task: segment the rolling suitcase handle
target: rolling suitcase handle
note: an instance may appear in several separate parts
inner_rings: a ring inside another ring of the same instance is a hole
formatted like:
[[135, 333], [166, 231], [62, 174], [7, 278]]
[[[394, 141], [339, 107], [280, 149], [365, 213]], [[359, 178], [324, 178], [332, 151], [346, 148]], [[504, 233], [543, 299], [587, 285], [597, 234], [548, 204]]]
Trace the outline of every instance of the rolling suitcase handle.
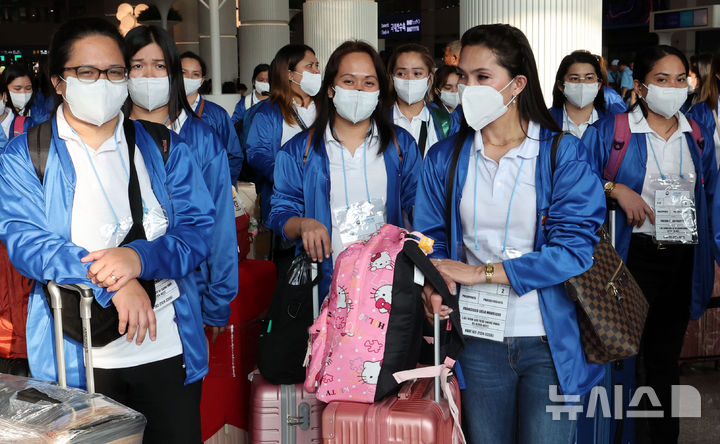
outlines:
[[[442, 297], [438, 294], [431, 295], [431, 303], [433, 311], [433, 329], [434, 363], [436, 366], [440, 365], [440, 313], [442, 302]], [[440, 376], [436, 376], [434, 379], [434, 394], [435, 402], [439, 403], [441, 398]]]
[[82, 320], [83, 338], [83, 351], [85, 363], [86, 384], [88, 393], [93, 394], [95, 390], [94, 381], [92, 357], [92, 346], [91, 327], [90, 323], [91, 317], [91, 305], [94, 299], [94, 294], [91, 288], [82, 284], [60, 284], [50, 281], [47, 286], [48, 292], [50, 296], [54, 320], [58, 382], [61, 387], [67, 387], [66, 367], [65, 366], [64, 340], [62, 322], [62, 302], [60, 288], [76, 292], [80, 294], [80, 316]]
[[614, 199], [607, 199], [608, 217], [608, 228], [611, 244], [615, 249], [616, 220], [615, 217], [616, 217], [617, 201]]

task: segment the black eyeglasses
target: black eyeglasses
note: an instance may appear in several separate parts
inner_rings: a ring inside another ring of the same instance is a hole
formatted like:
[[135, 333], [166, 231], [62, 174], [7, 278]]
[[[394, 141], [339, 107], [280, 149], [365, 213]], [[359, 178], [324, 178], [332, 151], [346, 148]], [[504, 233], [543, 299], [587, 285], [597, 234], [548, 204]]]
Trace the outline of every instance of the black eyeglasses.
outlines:
[[106, 78], [111, 82], [116, 83], [120, 83], [126, 81], [128, 77], [128, 68], [121, 66], [114, 66], [104, 70], [88, 65], [80, 65], [73, 67], [64, 67], [64, 70], [69, 70], [74, 71], [76, 76], [81, 82], [88, 83], [94, 83], [99, 79], [101, 74], [105, 74]]

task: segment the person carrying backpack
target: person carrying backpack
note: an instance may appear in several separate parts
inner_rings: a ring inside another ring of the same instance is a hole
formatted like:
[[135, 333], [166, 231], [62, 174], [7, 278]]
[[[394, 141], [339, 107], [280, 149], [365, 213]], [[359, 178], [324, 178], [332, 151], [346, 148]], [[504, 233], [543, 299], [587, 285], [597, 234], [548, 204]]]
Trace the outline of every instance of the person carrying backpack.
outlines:
[[703, 314], [713, 289], [714, 276], [708, 206], [712, 199], [716, 173], [714, 144], [711, 132], [681, 114], [680, 109], [687, 97], [688, 62], [682, 52], [670, 46], [660, 45], [639, 53], [634, 66], [634, 86], [640, 98], [626, 113], [607, 118], [590, 127], [583, 136], [583, 141], [593, 155], [596, 169], [601, 174], [606, 196], [617, 201], [616, 226], [616, 248], [645, 295], [649, 308], [637, 363], [638, 386], [649, 386], [654, 390], [662, 407], [663, 418], [640, 418], [636, 421], [638, 438], [645, 438], [654, 443], [678, 442], [679, 421], [671, 415], [671, 386], [680, 383], [678, 362], [689, 318], [697, 319]]

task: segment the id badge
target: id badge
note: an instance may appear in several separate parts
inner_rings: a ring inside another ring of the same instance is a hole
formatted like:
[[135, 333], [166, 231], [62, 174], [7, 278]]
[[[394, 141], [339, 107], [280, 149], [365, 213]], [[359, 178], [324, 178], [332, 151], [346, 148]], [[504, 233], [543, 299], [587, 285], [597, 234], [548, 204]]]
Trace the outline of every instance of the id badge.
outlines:
[[504, 336], [510, 289], [510, 285], [481, 283], [471, 286], [460, 286], [459, 304], [462, 330], [464, 335], [479, 338], [500, 342], [504, 341]]
[[661, 177], [652, 175], [649, 179], [649, 184], [654, 193], [655, 229], [655, 237], [658, 242], [669, 244], [698, 244], [698, 236], [693, 182], [676, 175]]
[[162, 279], [155, 281], [156, 299], [154, 307], [154, 311], [158, 311], [165, 307], [169, 306], [170, 304], [180, 296], [179, 288], [174, 279]]
[[656, 241], [664, 243], [697, 244], [698, 240], [695, 205], [692, 192], [688, 190], [668, 189], [668, 190], [655, 190], [655, 217]]
[[338, 228], [343, 247], [346, 247], [353, 243], [365, 240], [369, 238], [380, 228], [385, 224], [385, 205], [383, 201], [378, 198], [369, 202], [365, 201], [357, 202], [350, 205], [337, 208], [333, 210], [333, 217]]

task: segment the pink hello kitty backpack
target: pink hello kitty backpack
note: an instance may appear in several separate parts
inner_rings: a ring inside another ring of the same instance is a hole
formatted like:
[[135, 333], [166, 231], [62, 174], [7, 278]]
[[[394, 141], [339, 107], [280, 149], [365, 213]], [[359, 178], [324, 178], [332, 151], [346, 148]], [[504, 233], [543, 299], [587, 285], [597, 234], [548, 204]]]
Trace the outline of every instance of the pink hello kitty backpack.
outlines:
[[324, 302], [319, 316], [310, 329], [305, 386], [307, 391], [316, 393], [318, 399], [325, 402], [335, 401], [376, 402], [398, 389], [399, 385], [393, 376], [395, 372], [416, 368], [423, 339], [423, 325], [425, 317], [421, 293], [426, 278], [443, 296], [443, 303], [454, 309], [449, 324], [452, 349], [446, 352], [455, 356], [463, 344], [457, 299], [450, 296], [443, 278], [425, 255], [432, 251], [432, 240], [418, 233], [411, 233], [387, 223], [367, 241], [352, 244], [339, 255], [335, 265], [329, 295]]

